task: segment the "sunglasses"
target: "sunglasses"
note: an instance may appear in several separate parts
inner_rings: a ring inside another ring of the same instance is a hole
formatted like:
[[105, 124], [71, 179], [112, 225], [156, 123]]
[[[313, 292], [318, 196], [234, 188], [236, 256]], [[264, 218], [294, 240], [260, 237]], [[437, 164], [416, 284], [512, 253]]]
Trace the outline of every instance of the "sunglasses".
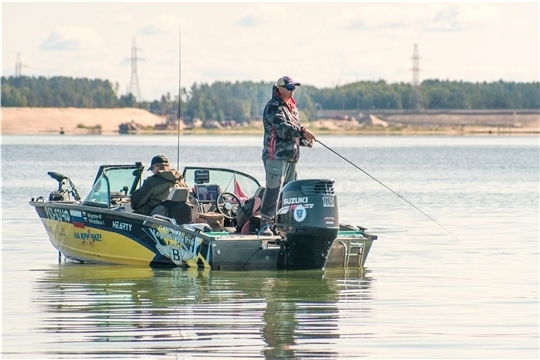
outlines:
[[294, 84], [288, 84], [284, 86], [280, 86], [284, 88], [285, 88], [290, 91], [294, 91], [296, 87]]

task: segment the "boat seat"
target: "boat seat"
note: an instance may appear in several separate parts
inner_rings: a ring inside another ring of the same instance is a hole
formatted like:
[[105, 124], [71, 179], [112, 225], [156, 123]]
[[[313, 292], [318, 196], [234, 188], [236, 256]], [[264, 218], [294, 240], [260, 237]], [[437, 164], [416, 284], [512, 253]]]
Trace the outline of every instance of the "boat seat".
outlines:
[[170, 190], [166, 200], [157, 205], [152, 211], [150, 215], [160, 215], [175, 219], [178, 224], [187, 224], [193, 221], [194, 206], [188, 202], [189, 190], [186, 188], [173, 187]]
[[169, 194], [166, 199], [175, 202], [187, 202], [188, 200], [189, 192], [188, 188], [174, 187], [169, 190]]
[[192, 194], [189, 194], [188, 201], [192, 206], [191, 223], [196, 223], [199, 216], [199, 214], [201, 211], [201, 205], [198, 200], [199, 199], [195, 198]]

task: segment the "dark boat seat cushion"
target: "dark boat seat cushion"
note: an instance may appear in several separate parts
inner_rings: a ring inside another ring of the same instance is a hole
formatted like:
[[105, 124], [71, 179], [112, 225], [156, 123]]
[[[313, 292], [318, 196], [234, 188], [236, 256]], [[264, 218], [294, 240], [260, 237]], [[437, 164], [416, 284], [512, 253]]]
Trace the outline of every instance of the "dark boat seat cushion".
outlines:
[[199, 210], [199, 203], [197, 199], [189, 192], [188, 188], [174, 187], [170, 189], [170, 191], [167, 200], [178, 202], [186, 202], [192, 205], [191, 223], [194, 223], [198, 216]]
[[194, 212], [193, 205], [188, 202], [189, 192], [188, 188], [180, 188], [172, 187], [167, 198], [167, 199], [156, 206], [151, 213], [152, 216], [157, 214], [175, 219], [178, 224], [187, 224], [192, 222], [192, 215]]

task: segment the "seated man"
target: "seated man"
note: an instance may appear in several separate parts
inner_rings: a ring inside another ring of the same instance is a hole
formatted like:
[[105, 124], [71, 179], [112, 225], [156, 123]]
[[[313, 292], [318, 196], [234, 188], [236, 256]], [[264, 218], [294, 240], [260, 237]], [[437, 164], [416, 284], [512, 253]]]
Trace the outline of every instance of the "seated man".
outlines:
[[158, 155], [153, 157], [148, 171], [152, 171], [153, 175], [145, 179], [142, 186], [131, 195], [131, 205], [135, 213], [150, 215], [155, 206], [165, 200], [169, 194], [170, 189], [175, 186], [178, 187], [188, 187], [184, 181], [182, 176], [176, 169], [170, 169], [168, 159], [163, 155]]

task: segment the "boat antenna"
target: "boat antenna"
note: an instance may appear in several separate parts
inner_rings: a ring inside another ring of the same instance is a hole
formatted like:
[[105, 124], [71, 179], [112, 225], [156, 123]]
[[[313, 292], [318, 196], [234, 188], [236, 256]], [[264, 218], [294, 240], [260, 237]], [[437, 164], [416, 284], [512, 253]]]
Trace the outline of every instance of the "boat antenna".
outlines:
[[352, 165], [356, 168], [364, 173], [371, 178], [390, 191], [406, 202], [421, 213], [434, 222], [457, 240], [459, 241], [459, 238], [430, 216], [399, 194], [365, 171], [340, 154], [335, 151], [317, 139], [316, 141], [323, 146]]
[[176, 166], [177, 171], [180, 171], [179, 165], [180, 149], [180, 130], [181, 124], [180, 126], [181, 120], [181, 29], [179, 24], [179, 71], [178, 69], [179, 75], [179, 86], [178, 99], [177, 122], [177, 168]]

